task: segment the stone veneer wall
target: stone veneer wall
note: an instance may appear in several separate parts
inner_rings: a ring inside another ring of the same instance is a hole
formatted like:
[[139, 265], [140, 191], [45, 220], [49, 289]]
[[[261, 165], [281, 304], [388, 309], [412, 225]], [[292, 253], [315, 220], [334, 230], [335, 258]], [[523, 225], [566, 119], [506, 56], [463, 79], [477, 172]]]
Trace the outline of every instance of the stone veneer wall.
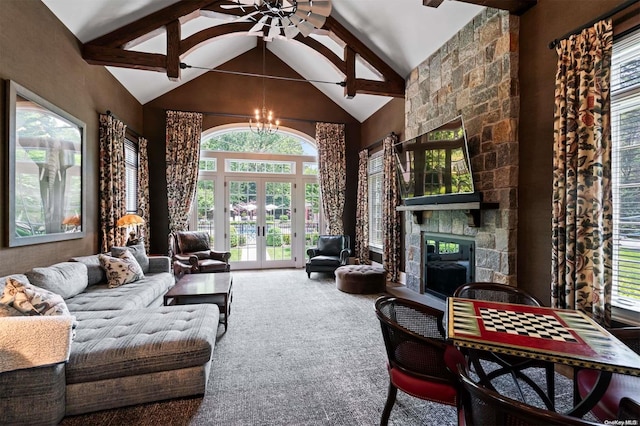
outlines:
[[426, 213], [422, 225], [416, 224], [410, 211], [403, 213], [405, 224], [405, 270], [407, 287], [420, 292], [422, 276], [422, 232], [462, 236], [476, 240], [476, 281], [490, 281], [515, 284], [516, 274], [518, 154], [517, 130], [519, 113], [518, 58], [518, 40], [519, 18], [504, 11], [488, 8], [477, 16], [435, 53], [411, 72], [406, 85], [405, 128], [406, 139], [420, 135], [462, 114], [466, 130], [476, 191], [482, 191], [484, 202], [499, 203], [499, 209], [482, 210], [482, 225], [476, 228], [467, 226], [467, 216], [462, 211], [433, 211], [430, 218]]

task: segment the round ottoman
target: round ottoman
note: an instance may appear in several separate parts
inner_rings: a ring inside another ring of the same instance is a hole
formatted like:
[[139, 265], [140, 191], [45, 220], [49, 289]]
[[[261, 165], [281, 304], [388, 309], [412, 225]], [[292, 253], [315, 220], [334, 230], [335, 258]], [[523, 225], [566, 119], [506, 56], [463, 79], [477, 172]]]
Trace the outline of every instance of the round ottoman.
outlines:
[[386, 288], [386, 272], [383, 268], [369, 265], [347, 265], [337, 268], [335, 272], [336, 280], [336, 288], [344, 292], [359, 294], [368, 294], [385, 292]]

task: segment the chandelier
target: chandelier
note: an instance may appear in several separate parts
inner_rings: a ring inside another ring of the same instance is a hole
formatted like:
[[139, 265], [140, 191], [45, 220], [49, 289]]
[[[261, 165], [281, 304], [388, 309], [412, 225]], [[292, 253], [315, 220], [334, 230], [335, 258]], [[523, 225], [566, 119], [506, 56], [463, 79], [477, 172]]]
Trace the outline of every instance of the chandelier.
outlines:
[[249, 127], [252, 132], [262, 135], [273, 134], [277, 132], [279, 128], [279, 120], [274, 119], [272, 110], [267, 111], [266, 106], [266, 90], [265, 86], [266, 64], [266, 42], [262, 40], [262, 62], [263, 66], [262, 79], [262, 87], [263, 91], [262, 95], [262, 110], [256, 109], [254, 118], [249, 120]]
[[[257, 23], [248, 32], [255, 32], [262, 31], [264, 38], [271, 39], [278, 36], [292, 39], [299, 33], [306, 37], [310, 35], [314, 30], [322, 27], [330, 13], [332, 8], [330, 0], [310, 0], [306, 1], [286, 0], [230, 0], [234, 4], [224, 4], [220, 6], [224, 9], [231, 9], [238, 8], [247, 13], [242, 19], [247, 19]], [[263, 27], [269, 27], [268, 31]]]

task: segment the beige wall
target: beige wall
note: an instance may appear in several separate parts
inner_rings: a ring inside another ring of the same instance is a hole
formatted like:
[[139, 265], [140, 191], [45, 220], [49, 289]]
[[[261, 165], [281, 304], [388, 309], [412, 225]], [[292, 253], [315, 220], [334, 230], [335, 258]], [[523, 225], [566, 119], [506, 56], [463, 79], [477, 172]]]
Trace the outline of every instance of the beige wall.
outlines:
[[82, 121], [86, 123], [87, 172], [85, 192], [86, 196], [86, 237], [82, 239], [12, 248], [7, 247], [8, 200], [6, 175], [7, 153], [7, 141], [5, 100], [6, 92], [4, 83], [0, 89], [0, 139], [2, 143], [0, 183], [3, 197], [0, 219], [2, 225], [0, 229], [0, 276], [10, 273], [24, 272], [34, 266], [42, 266], [66, 260], [73, 256], [94, 253], [98, 250], [98, 114], [110, 110], [138, 132], [142, 130], [142, 107], [113, 77], [104, 67], [87, 65], [81, 57], [78, 41], [39, 0], [2, 0], [0, 7], [0, 79], [14, 81]]
[[540, 298], [546, 304], [550, 304], [551, 248], [552, 157], [553, 140], [554, 88], [557, 56], [555, 51], [548, 48], [549, 42], [609, 11], [624, 1], [618, 0], [538, 0], [538, 4], [523, 15], [520, 22], [520, 69], [519, 73], [521, 101], [520, 125], [519, 129], [520, 151], [518, 227], [518, 286]]

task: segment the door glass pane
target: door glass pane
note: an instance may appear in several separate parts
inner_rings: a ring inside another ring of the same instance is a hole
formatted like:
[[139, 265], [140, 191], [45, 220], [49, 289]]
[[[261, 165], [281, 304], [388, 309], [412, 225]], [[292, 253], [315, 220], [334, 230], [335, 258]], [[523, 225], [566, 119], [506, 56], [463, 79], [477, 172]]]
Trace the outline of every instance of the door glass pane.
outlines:
[[214, 236], [214, 187], [215, 189], [214, 181], [210, 180], [199, 180], [197, 188], [197, 227], [198, 231], [204, 231], [209, 233], [211, 242], [215, 241]]
[[292, 234], [291, 219], [291, 198], [292, 184], [288, 182], [265, 182], [265, 199], [266, 203], [265, 207], [266, 241], [266, 261], [287, 260], [292, 260], [291, 243]]
[[253, 261], [257, 260], [256, 235], [257, 186], [256, 182], [250, 181], [229, 181], [230, 222], [229, 236], [230, 250], [232, 254], [230, 261]]
[[316, 245], [317, 240], [320, 232], [320, 189], [318, 183], [305, 183], [305, 250]]

